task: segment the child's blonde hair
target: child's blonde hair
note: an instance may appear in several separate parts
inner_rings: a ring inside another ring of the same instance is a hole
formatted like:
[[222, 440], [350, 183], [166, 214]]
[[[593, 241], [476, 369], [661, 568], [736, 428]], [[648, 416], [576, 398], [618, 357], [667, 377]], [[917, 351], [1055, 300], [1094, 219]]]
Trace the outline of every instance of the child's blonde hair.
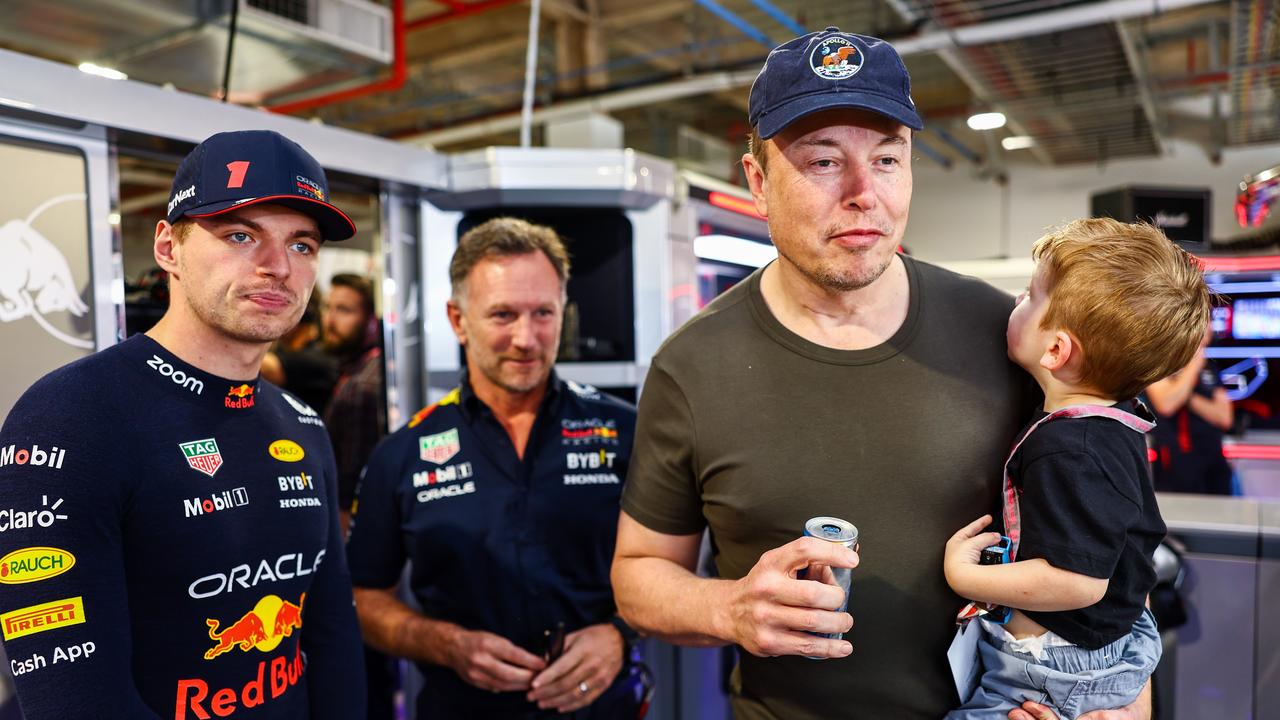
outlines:
[[1199, 262], [1156, 228], [1144, 223], [1129, 224], [1106, 218], [1078, 219], [1041, 237], [1032, 249], [1033, 256], [1043, 269], [1049, 301], [1041, 328], [1065, 330], [1080, 344], [1083, 356], [1081, 383], [1114, 400], [1127, 399], [1185, 366], [1199, 347], [1209, 322], [1211, 299]]

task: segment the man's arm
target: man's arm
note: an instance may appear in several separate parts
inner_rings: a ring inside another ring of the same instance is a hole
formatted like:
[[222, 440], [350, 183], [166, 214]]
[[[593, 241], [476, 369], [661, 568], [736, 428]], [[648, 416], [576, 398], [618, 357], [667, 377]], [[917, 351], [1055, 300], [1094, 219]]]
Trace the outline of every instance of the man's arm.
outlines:
[[1110, 581], [1054, 567], [1043, 559], [1037, 558], [1001, 565], [978, 565], [982, 549], [997, 544], [1001, 537], [999, 533], [980, 531], [992, 522], [991, 515], [985, 515], [954, 534], [947, 544], [944, 557], [944, 572], [949, 585], [959, 595], [967, 599], [1031, 611], [1054, 612], [1078, 609], [1095, 604], [1105, 595]]
[[1147, 388], [1147, 395], [1158, 414], [1167, 417], [1174, 415], [1187, 403], [1199, 381], [1200, 370], [1204, 367], [1205, 357], [1202, 351], [1198, 351], [1187, 365], [1172, 375], [1154, 383]]
[[666, 535], [645, 527], [624, 511], [620, 515], [612, 578], [619, 613], [628, 624], [639, 631], [677, 644], [709, 646], [733, 643], [758, 656], [801, 655], [816, 657], [845, 657], [853, 650], [848, 641], [827, 639], [809, 633], [844, 633], [853, 625], [850, 614], [835, 611], [845, 600], [842, 588], [812, 580], [797, 580], [797, 571], [812, 565], [855, 567], [858, 554], [842, 546], [805, 537], [764, 553], [748, 575], [738, 580], [700, 578], [694, 574], [700, 535]]
[[1233, 404], [1224, 388], [1216, 387], [1210, 399], [1198, 394], [1192, 394], [1189, 403], [1190, 409], [1210, 424], [1223, 431], [1229, 431], [1233, 424]]
[[311, 720], [330, 718], [337, 720], [363, 717], [367, 705], [362, 645], [352, 599], [351, 580], [336, 508], [337, 501], [336, 472], [324, 430], [316, 430], [326, 458], [324, 477], [329, 524], [325, 556], [315, 575], [302, 607], [304, 631], [300, 643], [307, 658], [306, 670], [308, 694], [312, 711]]
[[[0, 538], [0, 557], [16, 553], [6, 567], [8, 584], [0, 595], [5, 654], [16, 674], [15, 685], [25, 719], [32, 720], [98, 717], [160, 719], [142, 700], [132, 671], [135, 667], [121, 526], [132, 482], [138, 476], [125, 458], [137, 457], [137, 449], [110, 432], [120, 420], [101, 416], [95, 402], [65, 385], [41, 381], [11, 410], [0, 437], [0, 507], [4, 508]], [[19, 570], [18, 560], [25, 560], [26, 570]]]
[[482, 631], [471, 631], [453, 623], [429, 618], [415, 611], [397, 598], [394, 587], [385, 589], [356, 587], [355, 592], [356, 608], [365, 639], [368, 644], [388, 654], [452, 668], [466, 682], [482, 689], [494, 691], [524, 691], [530, 689], [534, 675], [545, 667], [544, 661], [497, 635]]

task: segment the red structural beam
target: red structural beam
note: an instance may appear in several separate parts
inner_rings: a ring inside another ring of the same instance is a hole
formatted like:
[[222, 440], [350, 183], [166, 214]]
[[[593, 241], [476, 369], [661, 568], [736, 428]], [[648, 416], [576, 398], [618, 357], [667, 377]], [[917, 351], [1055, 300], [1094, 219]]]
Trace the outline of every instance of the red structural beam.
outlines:
[[1280, 255], [1270, 255], [1268, 256], [1234, 257], [1198, 257], [1206, 272], [1240, 272], [1280, 270]]
[[268, 109], [277, 113], [291, 113], [323, 106], [380, 92], [396, 90], [403, 86], [407, 76], [405, 41], [405, 26], [403, 12], [403, 0], [392, 0], [393, 60], [391, 77], [364, 85], [269, 107]]

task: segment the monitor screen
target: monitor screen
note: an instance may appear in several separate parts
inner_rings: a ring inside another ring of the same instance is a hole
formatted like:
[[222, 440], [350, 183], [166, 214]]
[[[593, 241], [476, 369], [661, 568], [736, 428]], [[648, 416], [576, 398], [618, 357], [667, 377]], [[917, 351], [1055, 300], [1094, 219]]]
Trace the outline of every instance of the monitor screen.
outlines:
[[1280, 359], [1280, 271], [1205, 274], [1208, 285], [1219, 296], [1211, 314], [1212, 338], [1206, 354], [1218, 371], [1223, 384], [1246, 428], [1280, 430], [1280, 379], [1270, 380], [1270, 365]]

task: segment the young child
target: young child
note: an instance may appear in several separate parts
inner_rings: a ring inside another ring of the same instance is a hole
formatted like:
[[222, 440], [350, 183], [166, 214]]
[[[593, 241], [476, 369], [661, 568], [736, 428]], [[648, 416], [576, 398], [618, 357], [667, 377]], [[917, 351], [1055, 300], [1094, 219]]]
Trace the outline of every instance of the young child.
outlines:
[[1166, 532], [1151, 486], [1144, 434], [1153, 426], [1145, 408], [1133, 400], [1145, 387], [1183, 367], [1195, 352], [1209, 322], [1210, 295], [1197, 262], [1152, 226], [1104, 219], [1077, 220], [1039, 239], [1032, 252], [1037, 264], [1033, 279], [1011, 313], [1007, 330], [1008, 356], [1036, 378], [1045, 395], [1044, 413], [1022, 433], [1006, 464], [1003, 505], [1005, 535], [1013, 542], [1009, 564], [979, 565], [982, 549], [999, 543], [1000, 533], [982, 532], [992, 521], [986, 515], [957, 532], [946, 545], [944, 571], [951, 588], [963, 598], [1013, 609], [1005, 626], [983, 620], [979, 644], [981, 683], [970, 700], [947, 716], [951, 720], [996, 720], [1028, 699], [1054, 708], [1063, 720], [1097, 709], [1124, 707], [1136, 699], [1159, 661], [1161, 645], [1152, 616], [1143, 605], [1156, 579], [1150, 557]]

